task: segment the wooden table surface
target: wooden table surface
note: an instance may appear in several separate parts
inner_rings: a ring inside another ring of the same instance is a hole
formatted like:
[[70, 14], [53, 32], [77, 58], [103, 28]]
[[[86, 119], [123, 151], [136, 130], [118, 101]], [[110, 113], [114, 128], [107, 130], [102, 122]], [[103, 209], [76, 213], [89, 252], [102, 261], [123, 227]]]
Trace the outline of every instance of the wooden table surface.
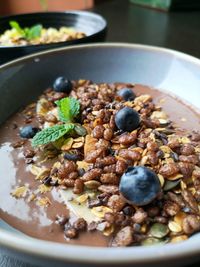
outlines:
[[[94, 11], [104, 16], [108, 23], [108, 30], [107, 41], [112, 42], [120, 42], [137, 43], [164, 47], [181, 51], [200, 58], [200, 11], [192, 11], [188, 12], [184, 11], [179, 11], [170, 13], [166, 13], [150, 9], [137, 6], [132, 4], [127, 0], [114, 0], [110, 1], [107, 1], [95, 7], [93, 10]], [[37, 267], [23, 263], [0, 254], [0, 267]], [[200, 266], [200, 262], [196, 264], [188, 266], [186, 267], [195, 267]]]

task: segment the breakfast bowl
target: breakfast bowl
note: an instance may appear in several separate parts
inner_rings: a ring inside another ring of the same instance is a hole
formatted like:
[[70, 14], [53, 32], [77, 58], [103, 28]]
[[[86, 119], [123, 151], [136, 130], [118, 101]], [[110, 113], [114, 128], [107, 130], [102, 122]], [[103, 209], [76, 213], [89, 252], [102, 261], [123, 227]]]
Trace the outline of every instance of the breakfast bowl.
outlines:
[[[83, 11], [67, 11], [65, 12], [51, 12], [31, 13], [14, 15], [1, 17], [0, 22], [0, 26], [1, 30], [0, 35], [2, 35], [11, 28], [10, 23], [14, 22], [21, 26], [18, 31], [25, 28], [32, 27], [36, 25], [41, 25], [43, 29], [47, 29], [46, 33], [43, 35], [47, 35], [49, 28], [52, 33], [52, 27], [54, 32], [56, 28], [57, 30], [62, 29], [61, 38], [62, 40], [57, 39], [53, 41], [50, 35], [50, 39], [43, 42], [27, 43], [23, 41], [25, 40], [22, 35], [17, 44], [16, 39], [16, 32], [13, 37], [14, 43], [2, 42], [0, 40], [0, 64], [2, 64], [18, 57], [24, 56], [33, 53], [45, 50], [50, 49], [66, 46], [74, 44], [96, 42], [104, 41], [106, 34], [106, 27], [107, 27], [105, 19], [101, 16], [97, 14], [91, 12]], [[70, 30], [80, 34], [78, 36], [77, 34], [72, 38], [62, 38]], [[66, 27], [64, 31], [62, 27]], [[11, 35], [9, 33], [9, 39], [13, 32]]]
[[[200, 61], [188, 55], [167, 49], [150, 46], [112, 43], [104, 44], [82, 45], [46, 51], [24, 57], [6, 64], [0, 67], [0, 90], [2, 97], [0, 101], [0, 123], [3, 124], [9, 117], [20, 109], [33, 101], [47, 88], [52, 87], [57, 77], [66, 77], [71, 81], [79, 80], [79, 84], [83, 89], [84, 81], [89, 79], [91, 83], [102, 83], [104, 88], [106, 83], [122, 82], [134, 87], [143, 90], [136, 84], [142, 84], [159, 89], [160, 94], [166, 93], [173, 96], [174, 101], [168, 109], [172, 120], [175, 115], [186, 128], [190, 123], [190, 132], [200, 129], [199, 112], [199, 91], [200, 81], [199, 77]], [[12, 187], [17, 175], [12, 173], [13, 165], [7, 165], [8, 147], [5, 147], [5, 151], [1, 150], [1, 159], [5, 158], [5, 168], [2, 164], [0, 196], [0, 213], [1, 217], [0, 228], [0, 249], [5, 253], [23, 261], [41, 266], [140, 266], [182, 266], [199, 261], [199, 253], [200, 237], [197, 233], [188, 238], [185, 234], [179, 236], [184, 237], [181, 242], [155, 245], [151, 246], [103, 247], [93, 246], [92, 244], [86, 245], [54, 242], [41, 240], [46, 239], [53, 233], [48, 232], [47, 236], [40, 239], [33, 237], [32, 221], [28, 221], [30, 236], [23, 233], [22, 224], [27, 220], [25, 208], [20, 210], [17, 202], [9, 203], [10, 194], [3, 175], [8, 181], [11, 171], [13, 176]], [[18, 223], [18, 231], [4, 222], [8, 222], [13, 226]], [[183, 109], [178, 107], [181, 102], [186, 112], [182, 115]], [[45, 219], [42, 213], [41, 225], [46, 223]], [[11, 214], [4, 212], [8, 205]], [[163, 96], [159, 100], [160, 105], [164, 103]], [[184, 142], [188, 142], [188, 138], [183, 138]], [[95, 85], [91, 88], [99, 88]], [[52, 92], [48, 89], [46, 93]], [[110, 85], [109, 89], [114, 88]]]

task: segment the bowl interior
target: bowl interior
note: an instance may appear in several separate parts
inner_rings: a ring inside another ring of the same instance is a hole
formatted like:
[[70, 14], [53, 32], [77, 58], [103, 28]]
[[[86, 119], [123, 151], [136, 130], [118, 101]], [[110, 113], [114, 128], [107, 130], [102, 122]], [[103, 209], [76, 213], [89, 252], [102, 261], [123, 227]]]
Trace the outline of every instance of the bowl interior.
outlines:
[[[11, 114], [15, 112], [22, 106], [30, 102], [38, 96], [44, 89], [51, 85], [56, 77], [63, 75], [71, 79], [89, 79], [95, 82], [123, 82], [140, 83], [155, 87], [161, 90], [165, 89], [177, 95], [198, 108], [199, 108], [200, 68], [200, 61], [190, 56], [170, 50], [153, 47], [139, 45], [117, 44], [96, 44], [94, 45], [84, 45], [58, 49], [32, 55], [25, 58], [17, 60], [0, 67], [0, 90], [2, 97], [0, 99], [0, 123], [3, 123]], [[154, 258], [161, 259], [166, 259], [172, 257], [179, 257], [199, 252], [199, 234], [195, 236], [187, 241], [177, 245], [168, 245], [160, 247], [150, 248], [131, 248], [119, 249], [117, 254], [112, 248], [108, 254], [106, 249], [83, 248], [68, 246], [69, 250], [65, 250], [66, 246], [38, 240], [30, 241], [22, 236], [20, 240], [15, 233], [11, 235], [12, 229], [7, 229], [7, 231], [0, 234], [0, 245], [15, 247], [18, 239], [23, 245], [21, 249], [23, 252], [26, 246], [26, 251], [38, 253], [38, 248], [43, 255], [48, 255], [50, 246], [54, 256], [76, 259], [76, 255], [80, 253], [81, 259], [87, 262], [88, 252], [90, 251], [89, 261], [96, 261], [108, 261], [112, 262], [121, 261], [127, 262], [134, 261], [143, 261]], [[15, 241], [11, 245], [7, 242], [11, 240]], [[7, 228], [1, 224], [1, 228]], [[135, 250], [138, 253], [131, 253]], [[65, 252], [65, 256], [61, 255]]]

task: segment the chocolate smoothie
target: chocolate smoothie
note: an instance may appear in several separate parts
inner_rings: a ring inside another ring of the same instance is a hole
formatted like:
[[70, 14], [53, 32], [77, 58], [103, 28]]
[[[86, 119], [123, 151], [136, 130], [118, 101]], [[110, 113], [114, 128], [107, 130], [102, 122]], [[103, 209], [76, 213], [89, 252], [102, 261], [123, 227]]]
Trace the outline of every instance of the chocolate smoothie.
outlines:
[[[25, 138], [21, 137], [20, 130], [29, 125], [40, 131], [46, 128], [61, 124], [55, 111], [56, 107], [55, 101], [68, 97], [68, 92], [59, 92], [55, 88], [46, 90], [37, 103], [30, 105], [24, 110], [12, 116], [0, 129], [0, 168], [1, 172], [0, 201], [0, 218], [15, 228], [32, 237], [58, 242], [82, 245], [101, 246], [116, 246], [143, 245], [159, 242], [175, 242], [184, 240], [200, 229], [199, 214], [200, 187], [198, 182], [200, 171], [199, 143], [200, 139], [200, 117], [198, 113], [178, 99], [158, 90], [146, 86], [126, 84], [102, 84], [98, 85], [82, 80], [72, 83], [73, 88], [70, 93], [71, 97], [79, 100], [81, 112], [73, 122], [80, 123], [87, 133], [82, 134], [64, 135], [61, 146], [58, 141], [48, 144], [40, 144], [33, 147], [31, 143], [32, 137]], [[143, 205], [132, 202], [119, 189], [120, 180], [127, 169], [133, 166], [144, 166], [153, 170], [160, 183], [160, 190], [154, 198]], [[80, 203], [93, 211], [93, 215], [101, 217], [96, 221], [92, 222], [79, 218], [67, 204], [61, 192], [69, 190], [73, 191], [72, 195], [78, 197], [87, 194], [87, 200]], [[124, 106], [133, 109], [139, 114], [140, 124], [130, 131], [123, 130], [116, 125], [116, 115]], [[122, 94], [117, 94], [124, 88], [133, 90], [134, 96], [128, 99]], [[38, 104], [41, 99], [45, 99], [44, 109], [47, 115], [38, 113]], [[88, 135], [94, 142], [90, 144], [90, 151], [86, 155], [85, 148]], [[99, 215], [102, 207], [107, 209], [103, 216]], [[167, 166], [175, 169], [175, 173], [168, 171]], [[78, 158], [70, 158], [69, 154], [75, 154]], [[47, 157], [43, 157], [46, 150], [50, 153]], [[86, 168], [82, 166], [80, 162], [86, 162]], [[132, 154], [128, 155], [129, 151], [134, 152], [136, 159]], [[99, 153], [93, 158], [94, 151]], [[155, 230], [156, 226], [164, 229]], [[37, 170], [41, 177], [37, 177]], [[35, 166], [41, 169], [34, 170]], [[43, 167], [44, 173], [40, 174]], [[165, 190], [166, 185], [170, 188]], [[170, 152], [164, 150], [168, 148]], [[107, 158], [110, 163], [106, 163]], [[97, 171], [96, 176], [92, 176]]]

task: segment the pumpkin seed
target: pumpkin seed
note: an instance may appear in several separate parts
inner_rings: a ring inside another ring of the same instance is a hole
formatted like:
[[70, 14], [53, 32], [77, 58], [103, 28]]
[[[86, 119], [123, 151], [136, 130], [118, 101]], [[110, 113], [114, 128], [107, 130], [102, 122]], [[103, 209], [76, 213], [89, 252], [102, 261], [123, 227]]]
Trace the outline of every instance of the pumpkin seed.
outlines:
[[180, 178], [179, 180], [169, 181], [171, 180], [166, 180], [166, 182], [165, 182], [163, 190], [166, 191], [168, 191], [174, 188], [180, 183]]
[[169, 231], [168, 227], [164, 224], [159, 223], [155, 223], [155, 225], [154, 223], [150, 229], [150, 232], [149, 232], [152, 237], [161, 238], [166, 236], [169, 232]]
[[144, 246], [159, 245], [163, 245], [168, 242], [165, 240], [160, 239], [152, 237], [150, 237], [146, 239], [141, 242], [141, 245]]
[[165, 180], [163, 176], [159, 174], [158, 173], [158, 177], [162, 188], [164, 186]]
[[78, 124], [76, 124], [74, 129], [77, 134], [81, 136], [85, 136], [87, 133], [87, 132], [86, 128]]

